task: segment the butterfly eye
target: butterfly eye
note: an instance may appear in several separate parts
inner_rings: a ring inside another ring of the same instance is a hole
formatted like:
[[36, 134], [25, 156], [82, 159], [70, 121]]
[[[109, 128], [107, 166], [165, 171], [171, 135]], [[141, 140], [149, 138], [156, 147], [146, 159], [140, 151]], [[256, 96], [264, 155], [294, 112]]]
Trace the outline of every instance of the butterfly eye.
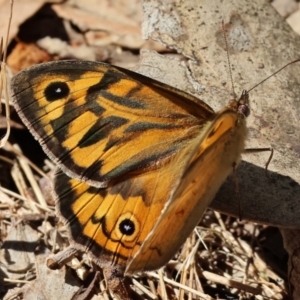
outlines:
[[240, 106], [239, 104], [238, 111], [238, 112], [242, 114], [246, 117], [248, 117], [250, 114], [250, 110], [248, 105], [242, 104]]
[[69, 95], [70, 91], [69, 87], [68, 86], [65, 82], [51, 82], [47, 87], [44, 92], [45, 97], [47, 100], [48, 101], [53, 101], [62, 99]]

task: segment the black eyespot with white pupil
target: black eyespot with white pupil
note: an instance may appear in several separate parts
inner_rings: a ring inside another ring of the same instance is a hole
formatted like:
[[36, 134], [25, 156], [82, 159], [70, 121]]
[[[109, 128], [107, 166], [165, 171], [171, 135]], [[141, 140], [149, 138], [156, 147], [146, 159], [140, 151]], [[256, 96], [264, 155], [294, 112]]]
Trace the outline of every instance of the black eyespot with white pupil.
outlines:
[[54, 101], [62, 99], [68, 96], [70, 92], [70, 90], [68, 86], [65, 82], [51, 82], [47, 87], [44, 92], [45, 97], [47, 100], [48, 101]]
[[135, 231], [135, 226], [134, 222], [129, 219], [124, 219], [124, 220], [120, 222], [119, 227], [120, 232], [125, 235], [129, 236], [133, 234]]

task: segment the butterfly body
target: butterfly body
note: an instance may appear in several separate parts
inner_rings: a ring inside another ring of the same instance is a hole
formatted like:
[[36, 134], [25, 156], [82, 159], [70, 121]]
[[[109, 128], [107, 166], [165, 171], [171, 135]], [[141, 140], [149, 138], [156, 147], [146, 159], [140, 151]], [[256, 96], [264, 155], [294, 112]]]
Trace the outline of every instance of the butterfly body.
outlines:
[[57, 211], [67, 225], [74, 244], [79, 248], [92, 254], [95, 261], [102, 267], [115, 267], [125, 274], [132, 274], [139, 271], [157, 269], [166, 263], [176, 252], [200, 220], [202, 215], [223, 182], [240, 160], [246, 135], [246, 113], [248, 98], [246, 94], [217, 113], [199, 99], [169, 86], [133, 72], [101, 63], [69, 61], [42, 64], [25, 70], [16, 75], [12, 82], [15, 107], [24, 122], [49, 156], [59, 167], [54, 182], [54, 193], [57, 203]]

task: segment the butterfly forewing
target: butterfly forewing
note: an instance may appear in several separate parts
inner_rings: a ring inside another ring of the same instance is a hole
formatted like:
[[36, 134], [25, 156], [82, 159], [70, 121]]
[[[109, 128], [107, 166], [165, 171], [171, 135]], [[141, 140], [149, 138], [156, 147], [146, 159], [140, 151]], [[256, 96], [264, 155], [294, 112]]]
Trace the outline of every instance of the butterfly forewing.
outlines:
[[24, 122], [39, 141], [50, 158], [57, 163], [62, 170], [76, 179], [85, 181], [93, 186], [102, 187], [106, 186], [109, 181], [132, 171], [145, 169], [168, 157], [180, 149], [182, 143], [193, 138], [206, 121], [213, 118], [214, 113], [205, 103], [190, 95], [135, 73], [100, 63], [71, 61], [61, 61], [39, 65], [23, 71], [15, 76], [12, 83], [15, 105]]
[[[138, 271], [147, 270], [153, 270], [162, 266], [172, 258], [201, 219], [203, 214], [215, 195], [221, 185], [233, 169], [233, 168], [240, 160], [240, 156], [244, 148], [244, 144], [246, 135], [246, 128], [245, 119], [232, 110], [227, 108], [218, 113], [214, 121], [203, 131], [204, 135], [201, 135], [190, 144], [190, 158], [185, 162], [184, 171], [173, 186], [173, 190], [158, 220], [147, 238], [140, 249], [127, 268], [126, 273], [131, 274]], [[175, 161], [173, 165], [177, 165]]]

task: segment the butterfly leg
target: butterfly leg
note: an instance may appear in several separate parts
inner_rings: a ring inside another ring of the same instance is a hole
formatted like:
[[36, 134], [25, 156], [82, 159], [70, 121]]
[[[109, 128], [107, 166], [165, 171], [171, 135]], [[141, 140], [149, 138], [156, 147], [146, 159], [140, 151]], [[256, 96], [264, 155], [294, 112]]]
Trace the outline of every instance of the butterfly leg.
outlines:
[[270, 155], [265, 166], [265, 174], [267, 178], [269, 178], [268, 171], [268, 167], [271, 161], [273, 156], [274, 150], [273, 148], [248, 148], [244, 150], [245, 155], [246, 154], [250, 153], [263, 152], [270, 151]]
[[240, 222], [242, 220], [241, 211], [240, 196], [240, 192], [239, 187], [237, 173], [236, 175], [237, 164], [234, 162], [232, 166], [233, 170], [233, 177], [235, 185], [235, 193], [237, 197], [238, 201], [238, 206], [239, 218]]

